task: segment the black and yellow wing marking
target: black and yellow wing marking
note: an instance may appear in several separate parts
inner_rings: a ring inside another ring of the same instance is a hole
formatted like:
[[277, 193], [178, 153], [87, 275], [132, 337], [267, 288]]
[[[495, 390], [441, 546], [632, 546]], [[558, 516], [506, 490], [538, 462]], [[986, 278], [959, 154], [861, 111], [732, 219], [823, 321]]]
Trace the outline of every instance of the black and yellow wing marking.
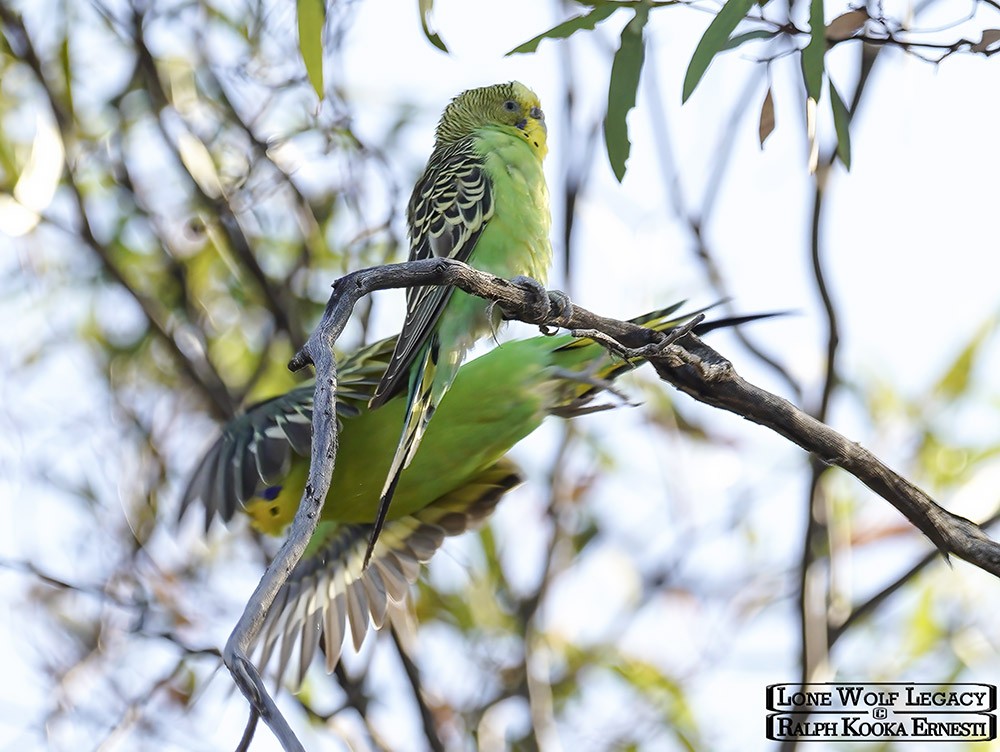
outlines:
[[[249, 407], [245, 413], [229, 422], [218, 439], [208, 450], [193, 474], [183, 495], [180, 510], [180, 516], [198, 499], [206, 508], [206, 530], [216, 515], [227, 521], [263, 488], [279, 484], [289, 471], [293, 452], [306, 457], [310, 456], [314, 384], [310, 382], [294, 388], [287, 393]], [[395, 345], [395, 338], [388, 338], [356, 352], [344, 360], [339, 370], [336, 410], [340, 419], [354, 417], [367, 408], [367, 404], [386, 369]]]
[[[419, 260], [437, 257], [467, 261], [494, 212], [494, 200], [492, 183], [470, 137], [450, 145], [431, 158], [411, 197], [407, 212], [411, 247], [410, 260]], [[410, 369], [418, 353], [430, 336], [454, 289], [449, 286], [408, 287], [407, 294], [407, 314], [390, 363], [371, 401], [371, 407], [378, 407], [403, 389], [408, 383]]]

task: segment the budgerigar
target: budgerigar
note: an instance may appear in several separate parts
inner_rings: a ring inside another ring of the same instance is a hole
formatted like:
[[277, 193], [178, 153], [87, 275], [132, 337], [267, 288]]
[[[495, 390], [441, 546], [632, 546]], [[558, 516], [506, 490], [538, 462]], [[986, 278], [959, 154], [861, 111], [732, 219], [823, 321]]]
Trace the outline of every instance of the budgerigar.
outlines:
[[[552, 414], [567, 418], [593, 409], [592, 401], [620, 374], [636, 365], [614, 357], [595, 341], [563, 335], [509, 342], [462, 366], [424, 437], [422, 448], [400, 480], [393, 507], [367, 569], [362, 560], [378, 510], [380, 484], [393, 459], [398, 426], [408, 406], [401, 395], [376, 411], [368, 409], [368, 400], [385, 372], [395, 340], [384, 340], [347, 358], [340, 369], [337, 408], [341, 429], [334, 473], [320, 524], [306, 552], [270, 608], [261, 637], [264, 664], [280, 641], [278, 674], [284, 675], [294, 646], [299, 645], [299, 678], [310, 664], [322, 634], [328, 670], [337, 663], [348, 624], [356, 649], [372, 625], [380, 628], [393, 604], [401, 604], [421, 567], [448, 536], [459, 534], [491, 513], [500, 498], [520, 481], [518, 470], [504, 455]], [[309, 468], [313, 385], [307, 384], [256, 406], [229, 424], [196, 469], [183, 497], [182, 511], [198, 500], [206, 506], [206, 525], [217, 515], [228, 521], [240, 508], [248, 513], [257, 529], [277, 536], [295, 516]], [[690, 317], [671, 318], [678, 305], [634, 320], [662, 332]], [[696, 334], [760, 317], [750, 316], [698, 325]]]
[[[548, 148], [546, 123], [537, 95], [517, 81], [464, 91], [447, 106], [437, 126], [432, 154], [412, 193], [407, 212], [411, 260], [445, 257], [463, 261], [478, 269], [506, 278], [526, 276], [544, 284], [552, 261], [549, 200], [542, 164]], [[366, 559], [370, 556], [403, 471], [411, 464], [434, 412], [454, 380], [465, 354], [476, 341], [491, 333], [487, 302], [448, 286], [410, 288], [407, 292], [407, 314], [390, 362], [371, 400], [371, 408], [379, 407], [406, 387], [408, 396], [400, 440], [386, 477]]]

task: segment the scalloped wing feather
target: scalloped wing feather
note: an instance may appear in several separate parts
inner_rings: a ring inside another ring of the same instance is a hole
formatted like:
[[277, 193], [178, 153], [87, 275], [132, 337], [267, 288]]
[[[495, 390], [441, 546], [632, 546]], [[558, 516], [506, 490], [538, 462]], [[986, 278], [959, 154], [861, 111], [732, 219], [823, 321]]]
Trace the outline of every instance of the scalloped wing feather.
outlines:
[[[349, 633], [355, 651], [360, 650], [371, 626], [378, 630], [387, 620], [388, 613], [405, 605], [411, 585], [418, 579], [421, 565], [430, 559], [448, 536], [457, 535], [475, 526], [491, 513], [502, 496], [522, 481], [515, 465], [504, 458], [483, 471], [461, 487], [445, 495], [413, 515], [388, 522], [376, 546], [370, 566], [362, 572], [361, 564], [371, 525], [332, 525], [324, 542], [300, 562], [278, 594], [261, 631], [259, 642], [261, 651], [260, 666], [266, 666], [280, 642], [276, 673], [280, 682], [294, 665], [293, 684], [300, 685], [318, 647], [322, 644], [328, 672], [334, 669], [340, 657]], [[291, 661], [297, 650], [297, 661]]]

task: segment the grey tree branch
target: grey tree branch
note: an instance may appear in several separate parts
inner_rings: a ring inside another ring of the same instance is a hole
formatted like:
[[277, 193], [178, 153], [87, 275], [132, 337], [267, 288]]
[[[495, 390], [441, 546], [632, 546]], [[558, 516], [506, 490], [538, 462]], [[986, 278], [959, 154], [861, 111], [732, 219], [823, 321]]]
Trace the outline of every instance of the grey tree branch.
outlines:
[[248, 657], [275, 596], [298, 562], [316, 527], [333, 474], [337, 445], [337, 423], [335, 418], [336, 366], [333, 348], [359, 300], [377, 290], [422, 285], [453, 285], [466, 292], [496, 302], [507, 317], [547, 327], [562, 327], [578, 333], [600, 331], [602, 340], [612, 339], [619, 351], [639, 353], [648, 358], [661, 378], [700, 401], [729, 411], [773, 430], [827, 463], [844, 468], [897, 508], [947, 556], [952, 553], [1000, 578], [1000, 546], [971, 521], [947, 512], [917, 487], [895, 473], [871, 453], [783, 399], [742, 380], [729, 361], [690, 333], [678, 339], [631, 323], [603, 317], [575, 305], [541, 294], [537, 285], [503, 279], [449, 259], [433, 259], [374, 267], [353, 272], [337, 280], [321, 321], [288, 366], [296, 371], [312, 363], [316, 371], [316, 390], [314, 398], [312, 454], [308, 482], [288, 537], [268, 568], [227, 643], [223, 656], [236, 684], [288, 752], [303, 749], [267, 692], [260, 676]]
[[680, 347], [670, 348], [663, 358], [650, 359], [661, 377], [700, 401], [735, 413], [771, 429], [815, 455], [819, 460], [846, 470], [894, 506], [931, 540], [946, 558], [951, 553], [1000, 578], [1000, 545], [988, 537], [979, 526], [940, 507], [924, 492], [889, 468], [870, 452], [794, 406], [790, 402], [748, 383], [737, 374], [730, 363], [695, 337], [691, 337]]

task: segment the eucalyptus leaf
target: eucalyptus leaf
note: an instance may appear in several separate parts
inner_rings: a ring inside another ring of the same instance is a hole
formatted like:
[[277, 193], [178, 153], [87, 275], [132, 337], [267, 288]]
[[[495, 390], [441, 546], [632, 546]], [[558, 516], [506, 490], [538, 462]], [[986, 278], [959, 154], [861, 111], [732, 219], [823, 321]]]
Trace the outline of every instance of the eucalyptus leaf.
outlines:
[[564, 39], [581, 30], [594, 30], [597, 24], [611, 16], [614, 12], [622, 7], [618, 2], [607, 2], [595, 6], [589, 13], [572, 18], [540, 34], [506, 53], [507, 56], [518, 54], [535, 52], [540, 42], [546, 38], [557, 39]]
[[826, 48], [826, 41], [824, 19], [823, 0], [811, 0], [810, 9], [810, 40], [802, 52], [802, 67], [807, 96], [818, 103], [821, 97], [824, 68], [824, 59]]
[[449, 51], [441, 38], [434, 30], [432, 21], [434, 0], [419, 0], [419, 9], [422, 29], [426, 38], [436, 47], [447, 54]]
[[837, 139], [837, 154], [847, 170], [850, 170], [851, 162], [851, 148], [849, 128], [851, 117], [851, 113], [831, 80], [829, 86], [830, 90], [832, 111]]
[[309, 80], [321, 101], [324, 89], [323, 76], [323, 63], [322, 34], [325, 23], [325, 8], [323, 0], [297, 0], [297, 17], [299, 37], [299, 47]]
[[622, 30], [620, 45], [613, 60], [609, 87], [608, 106], [604, 124], [605, 141], [613, 172], [619, 181], [623, 179], [631, 145], [628, 134], [627, 115], [635, 105], [638, 85], [644, 58], [643, 30], [648, 18], [648, 6], [636, 6], [634, 18]]
[[760, 147], [763, 148], [764, 143], [775, 128], [775, 120], [774, 103], [772, 89], [773, 88], [769, 87], [766, 94], [761, 110], [759, 118], [759, 126], [758, 130]]
[[701, 38], [689, 63], [683, 84], [682, 95], [682, 102], [686, 102], [691, 95], [715, 56], [726, 47], [732, 33], [754, 5], [754, 0], [728, 0], [709, 25]]

